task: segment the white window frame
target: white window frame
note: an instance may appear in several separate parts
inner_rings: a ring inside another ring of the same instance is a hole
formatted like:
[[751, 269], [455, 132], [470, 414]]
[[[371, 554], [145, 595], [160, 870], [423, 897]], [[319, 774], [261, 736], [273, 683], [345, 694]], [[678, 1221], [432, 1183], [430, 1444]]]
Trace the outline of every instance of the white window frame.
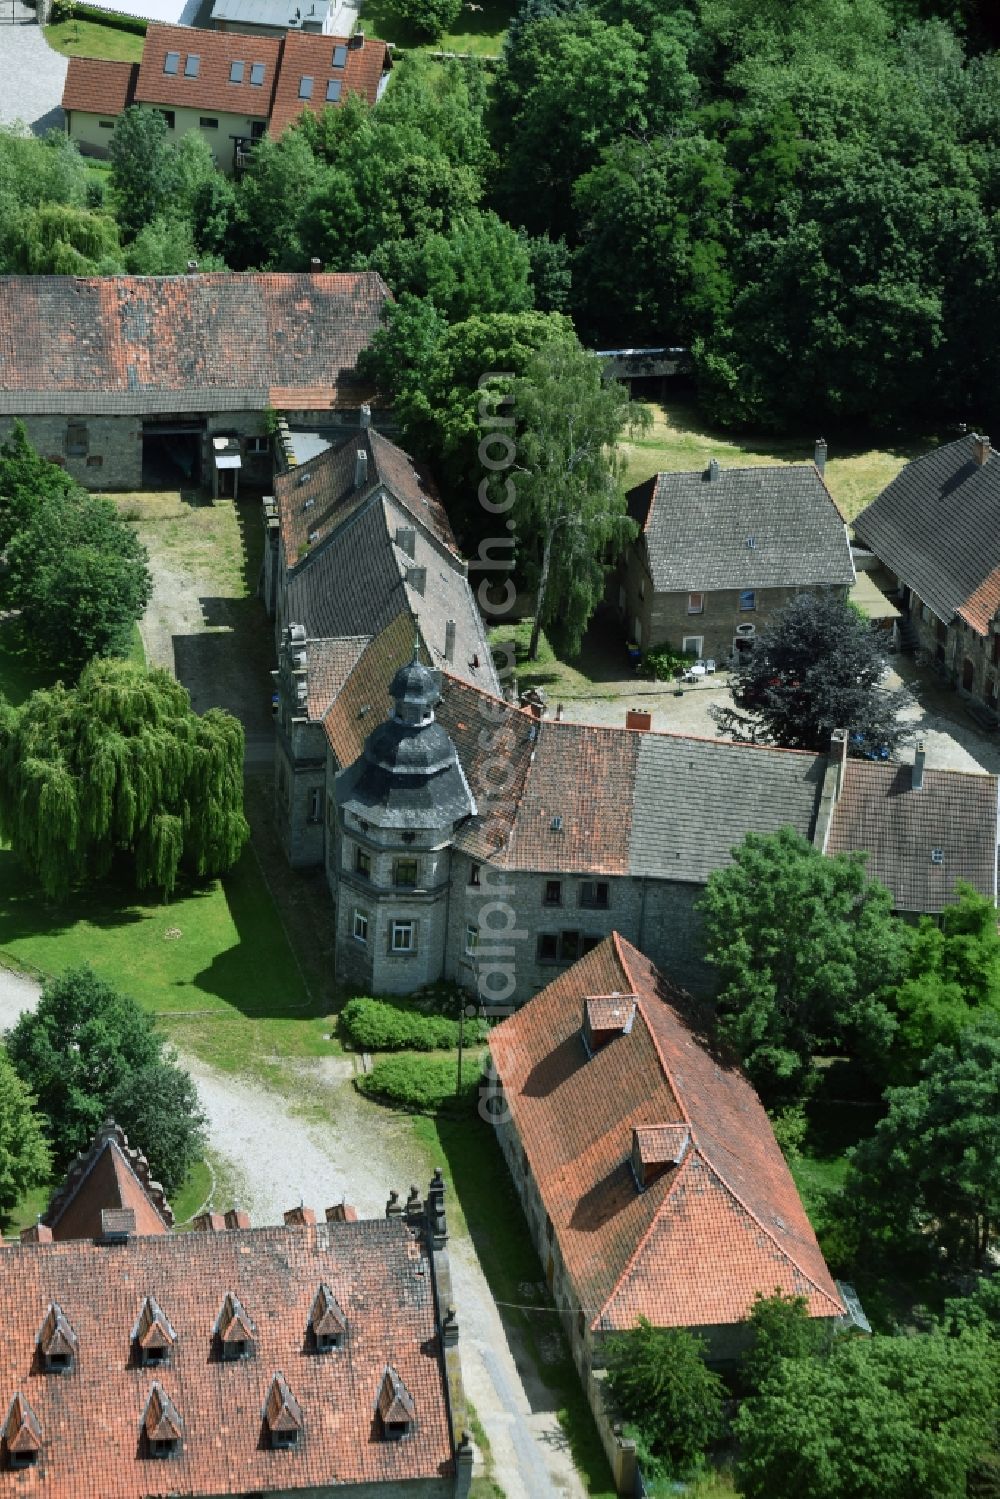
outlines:
[[[739, 597], [739, 611], [744, 612], [755, 611], [757, 607], [756, 598], [756, 589], [746, 589], [740, 590]], [[750, 600], [750, 603], [745, 602], [746, 598]]]
[[352, 933], [353, 939], [362, 945], [367, 946], [369, 923], [368, 915], [359, 908], [355, 908], [353, 914]]
[[[416, 950], [416, 922], [411, 919], [393, 919], [390, 925], [390, 951], [394, 954], [412, 955]], [[405, 944], [398, 940], [404, 936], [408, 939]]]
[[703, 652], [704, 636], [686, 636], [682, 638], [682, 645], [681, 647], [683, 655], [694, 654], [698, 660], [702, 659]]
[[687, 598], [687, 613], [690, 615], [696, 615], [704, 613], [704, 591], [689, 591]]

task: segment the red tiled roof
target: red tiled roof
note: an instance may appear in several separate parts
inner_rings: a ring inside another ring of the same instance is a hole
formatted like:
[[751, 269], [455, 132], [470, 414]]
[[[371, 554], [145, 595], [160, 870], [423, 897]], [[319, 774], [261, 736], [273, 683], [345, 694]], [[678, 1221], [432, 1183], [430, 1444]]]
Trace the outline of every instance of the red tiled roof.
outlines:
[[62, 108], [68, 112], [76, 110], [109, 116], [118, 115], [133, 103], [140, 64], [74, 56], [69, 59], [62, 99]]
[[[270, 113], [281, 52], [281, 40], [271, 37], [152, 23], [147, 29], [135, 97], [142, 103], [219, 111], [264, 120]], [[165, 73], [164, 64], [168, 52], [180, 55], [176, 73]], [[242, 82], [229, 81], [232, 62], [244, 62]], [[251, 84], [251, 66], [260, 62], [264, 69], [261, 85]], [[197, 76], [184, 75], [188, 57], [198, 57]]]
[[330, 401], [357, 404], [352, 384], [357, 358], [376, 330], [389, 292], [379, 275], [367, 272], [332, 274], [226, 273], [163, 277], [0, 277], [0, 411], [143, 412], [148, 410], [265, 409], [272, 386], [293, 380], [318, 382]]
[[[334, 106], [349, 95], [362, 95], [371, 105], [377, 101], [380, 80], [388, 65], [388, 48], [384, 42], [366, 37], [362, 45], [351, 45], [346, 39], [300, 32], [289, 32], [285, 36], [278, 80], [269, 127], [270, 133], [277, 136], [305, 111], [318, 115], [325, 108]], [[332, 66], [334, 48], [339, 45], [348, 46], [346, 67], [338, 70]], [[327, 83], [338, 79], [342, 85], [338, 101], [327, 101]], [[305, 100], [298, 95], [303, 76], [313, 79], [311, 97]]]
[[1000, 567], [993, 570], [957, 610], [958, 616], [980, 635], [987, 635], [992, 621], [1000, 608]]
[[57, 1241], [100, 1237], [108, 1226], [107, 1213], [134, 1213], [132, 1231], [140, 1235], [160, 1235], [166, 1233], [174, 1221], [172, 1211], [161, 1186], [152, 1180], [147, 1160], [139, 1151], [129, 1148], [127, 1138], [117, 1126], [109, 1125], [100, 1131], [88, 1151], [71, 1165], [65, 1181], [53, 1197], [43, 1219]]
[[368, 635], [343, 639], [306, 641], [308, 700], [307, 708], [309, 719], [320, 721], [336, 699], [371, 639]]
[[873, 763], [850, 759], [846, 763], [842, 790], [834, 808], [825, 853], [866, 851], [868, 874], [890, 889], [895, 909], [918, 913], [937, 913], [957, 899], [956, 883], [964, 880], [989, 899], [997, 898], [998, 777], [984, 773], [924, 769], [922, 789], [912, 790], [912, 766]]
[[[110, 1248], [87, 1242], [5, 1245], [0, 1252], [0, 1301], [5, 1326], [0, 1348], [0, 1414], [11, 1411], [16, 1394], [28, 1405], [13, 1411], [16, 1428], [41, 1430], [41, 1458], [15, 1478], [4, 1473], [0, 1490], [47, 1499], [141, 1499], [170, 1493], [198, 1496], [323, 1490], [332, 1485], [383, 1484], [385, 1492], [406, 1491], [414, 1479], [439, 1480], [454, 1472], [454, 1455], [433, 1281], [426, 1248], [401, 1218], [300, 1227], [279, 1227], [135, 1238]], [[213, 1344], [214, 1325], [226, 1290], [237, 1293], [255, 1327], [253, 1356], [232, 1361], [219, 1359]], [[52, 1302], [61, 1306], [78, 1339], [72, 1369], [57, 1374], [40, 1371], [35, 1339]], [[405, 1441], [384, 1441], [373, 1418], [390, 1364], [414, 1402], [412, 1429]], [[137, 1319], [151, 1293], [177, 1335], [165, 1361], [148, 1368], [137, 1360], [133, 1347]], [[322, 1355], [305, 1352], [311, 1314], [321, 1285], [327, 1287], [347, 1321], [344, 1346]], [[302, 1421], [302, 1438], [291, 1451], [274, 1450], [261, 1434], [265, 1413], [283, 1430], [290, 1415]], [[169, 1462], [148, 1458], [138, 1439], [143, 1430], [154, 1439], [180, 1440]]]
[[[638, 951], [614, 934], [493, 1031], [490, 1046], [513, 1121], [577, 1296], [591, 1326], [608, 1330], [630, 1328], [641, 1314], [657, 1325], [716, 1326], [744, 1320], [757, 1292], [803, 1294], [813, 1316], [836, 1317], [843, 1307], [763, 1108], [747, 1080], [712, 1050], [705, 1031], [706, 1016]], [[685, 1125], [692, 1140], [681, 1163], [639, 1191], [629, 1163], [634, 1129]], [[635, 995], [637, 1008], [630, 1033], [616, 1037], [588, 1058], [580, 1036], [584, 999], [613, 993]]]

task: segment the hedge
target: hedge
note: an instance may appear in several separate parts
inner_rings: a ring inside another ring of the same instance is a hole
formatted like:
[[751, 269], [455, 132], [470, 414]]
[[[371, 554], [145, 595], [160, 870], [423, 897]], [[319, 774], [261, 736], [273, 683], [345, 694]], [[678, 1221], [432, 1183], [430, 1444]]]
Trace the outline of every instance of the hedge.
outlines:
[[[345, 1006], [340, 1017], [341, 1032], [356, 1049], [374, 1052], [387, 1052], [405, 1050], [428, 1051], [444, 1049], [457, 1046], [459, 1038], [459, 1021], [448, 1016], [420, 1013], [405, 1001], [381, 1000], [361, 997], [350, 1000]], [[475, 1044], [486, 1038], [487, 1023], [475, 1016], [465, 1021], [464, 1032], [466, 1043]]]
[[366, 1096], [387, 1101], [421, 1112], [434, 1113], [450, 1105], [457, 1109], [468, 1108], [478, 1097], [480, 1066], [478, 1057], [469, 1055], [464, 1064], [461, 1094], [456, 1093], [457, 1071], [457, 1056], [429, 1057], [410, 1054], [378, 1058], [369, 1074], [355, 1078], [356, 1088]]
[[[140, 35], [145, 36], [149, 22], [141, 18], [104, 11], [97, 7], [82, 2], [73, 6], [72, 13], [73, 18]], [[65, 14], [60, 14], [61, 7], [56, 0], [52, 8], [51, 21], [56, 22], [67, 18]]]

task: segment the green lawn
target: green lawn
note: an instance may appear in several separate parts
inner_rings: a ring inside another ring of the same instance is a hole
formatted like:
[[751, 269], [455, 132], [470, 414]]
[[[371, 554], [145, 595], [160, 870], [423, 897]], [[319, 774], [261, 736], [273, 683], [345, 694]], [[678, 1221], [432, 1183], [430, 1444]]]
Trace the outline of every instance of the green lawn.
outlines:
[[502, 1317], [516, 1359], [519, 1344], [526, 1348], [545, 1383], [574, 1458], [594, 1499], [613, 1499], [610, 1470], [551, 1298], [532, 1291], [545, 1277], [494, 1133], [474, 1112], [461, 1119], [413, 1117], [413, 1135], [429, 1166], [442, 1165], [452, 1191], [448, 1200], [450, 1232], [468, 1232]]
[[141, 60], [144, 42], [144, 36], [117, 27], [85, 20], [69, 20], [45, 26], [45, 36], [48, 43], [54, 50], [66, 56], [81, 56], [118, 61], [137, 62]]
[[[736, 436], [711, 427], [692, 401], [672, 400], [662, 405], [649, 405], [654, 426], [634, 442], [622, 446], [627, 462], [627, 482], [631, 487], [659, 471], [690, 471], [706, 468], [712, 456], [724, 467], [812, 461], [817, 432], [781, 436]], [[888, 442], [881, 438], [874, 442], [871, 436], [834, 435], [827, 431], [829, 454], [826, 470], [827, 485], [848, 522], [887, 485], [905, 463], [934, 444], [927, 438], [915, 436]]]
[[[445, 34], [429, 50], [443, 50], [485, 57], [498, 57], [501, 51], [504, 35], [516, 7], [511, 0], [482, 0], [482, 10], [472, 11], [464, 5], [454, 30]], [[360, 21], [361, 28], [368, 34], [406, 49], [425, 48], [426, 44], [414, 32], [409, 24], [398, 16], [390, 0], [363, 0]]]
[[46, 975], [86, 961], [155, 1014], [173, 1041], [225, 1071], [261, 1071], [274, 1056], [321, 1056], [335, 1049], [323, 1038], [331, 1025], [308, 992], [252, 850], [248, 848], [234, 872], [222, 880], [184, 887], [168, 904], [137, 900], [131, 892], [109, 886], [58, 905], [45, 903], [26, 879], [10, 851], [0, 851], [0, 960]]

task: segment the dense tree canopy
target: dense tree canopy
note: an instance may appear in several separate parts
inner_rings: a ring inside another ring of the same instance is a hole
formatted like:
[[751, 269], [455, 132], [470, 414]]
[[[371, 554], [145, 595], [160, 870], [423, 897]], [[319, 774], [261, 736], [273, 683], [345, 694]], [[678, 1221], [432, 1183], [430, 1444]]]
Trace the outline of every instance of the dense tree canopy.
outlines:
[[702, 902], [706, 957], [718, 975], [716, 1001], [720, 1034], [734, 1048], [765, 1102], [780, 1102], [800, 1096], [809, 1087], [813, 1053], [844, 1046], [863, 1059], [880, 1060], [891, 1041], [895, 1025], [887, 1003], [891, 989], [905, 969], [907, 928], [893, 917], [890, 893], [865, 874], [863, 855], [825, 856], [791, 827], [769, 835], [750, 833], [734, 851], [732, 864], [711, 874]]
[[848, 753], [855, 755], [892, 750], [903, 736], [898, 717], [904, 694], [881, 686], [885, 665], [882, 648], [868, 621], [846, 601], [832, 595], [805, 593], [796, 596], [770, 619], [757, 636], [753, 649], [746, 653], [732, 682], [733, 707], [715, 710], [719, 732], [734, 739], [816, 751], [828, 751], [833, 731], [840, 727], [849, 730]]
[[113, 1116], [149, 1160], [155, 1177], [170, 1191], [177, 1188], [202, 1147], [202, 1120], [193, 1084], [168, 1051], [151, 1018], [129, 996], [122, 994], [84, 965], [46, 982], [36, 1011], [23, 1013], [8, 1037], [9, 1055], [21, 1081], [36, 1096], [58, 1171], [64, 1171], [75, 1155], [86, 1148], [103, 1122]]
[[99, 660], [87, 665], [76, 688], [57, 686], [34, 693], [20, 709], [5, 708], [0, 719], [0, 831], [49, 897], [61, 897], [83, 880], [106, 877], [116, 860], [125, 864], [136, 887], [170, 893], [182, 869], [200, 877], [222, 874], [234, 865], [249, 835], [243, 812], [243, 730], [239, 722], [221, 710], [193, 713], [187, 691], [164, 671], [144, 671], [123, 661]]
[[621, 1416], [636, 1429], [644, 1453], [672, 1474], [684, 1475], [721, 1432], [724, 1386], [720, 1377], [705, 1366], [703, 1343], [685, 1329], [655, 1327], [642, 1317], [632, 1331], [609, 1338], [605, 1345], [608, 1386], [614, 1404]]
[[45, 1183], [50, 1178], [51, 1158], [40, 1118], [34, 1106], [35, 1100], [16, 1072], [4, 1047], [0, 1046], [0, 1223], [4, 1220], [25, 1193]]

